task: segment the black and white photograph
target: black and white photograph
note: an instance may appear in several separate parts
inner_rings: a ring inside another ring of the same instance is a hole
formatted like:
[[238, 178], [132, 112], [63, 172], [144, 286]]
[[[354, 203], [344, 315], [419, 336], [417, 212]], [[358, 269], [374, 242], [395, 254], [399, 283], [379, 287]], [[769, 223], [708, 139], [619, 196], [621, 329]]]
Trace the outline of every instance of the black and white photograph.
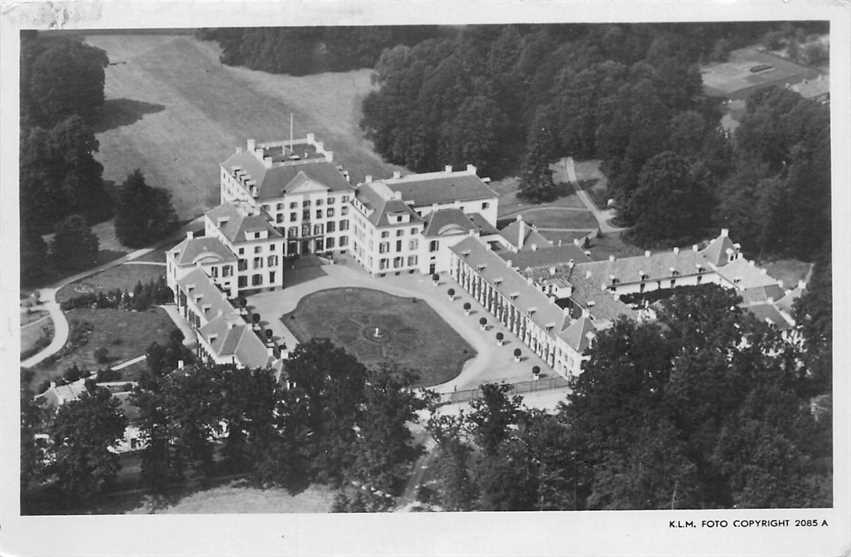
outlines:
[[123, 4], [69, 2], [32, 4], [26, 14], [4, 13], [4, 55], [3, 96], [4, 294], [3, 505], [0, 517], [0, 555], [156, 554], [562, 554], [571, 547], [584, 553], [711, 554], [837, 555], [849, 549], [847, 377], [843, 377], [840, 255], [847, 237], [848, 121], [849, 9], [825, 4], [694, 2], [695, 11], [645, 1], [620, 14], [578, 2], [508, 3], [488, 15], [440, 2], [433, 13], [414, 17], [399, 3], [319, 3], [296, 17], [298, 3], [144, 2], [136, 17], [105, 18]]

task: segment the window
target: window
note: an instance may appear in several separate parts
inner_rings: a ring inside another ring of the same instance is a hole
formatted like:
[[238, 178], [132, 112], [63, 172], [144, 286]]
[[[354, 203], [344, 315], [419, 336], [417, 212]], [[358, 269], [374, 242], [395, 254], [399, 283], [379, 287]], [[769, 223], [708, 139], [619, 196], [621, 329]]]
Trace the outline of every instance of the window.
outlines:
[[297, 219], [297, 213], [293, 212], [291, 212], [289, 216], [289, 220], [292, 221], [298, 220]]
[[238, 279], [238, 288], [245, 288], [247, 285], [247, 277], [243, 276], [239, 276]]
[[387, 253], [389, 250], [389, 242], [380, 242], [379, 245], [379, 253]]
[[418, 229], [416, 228], [412, 228], [411, 227], [410, 234], [414, 235], [418, 233]]
[[254, 269], [263, 268], [263, 258], [261, 257], [255, 257], [253, 260], [253, 267]]
[[315, 250], [319, 252], [324, 251], [324, 244], [323, 239], [320, 238], [315, 241]]
[[401, 257], [394, 257], [393, 260], [393, 268], [398, 268], [402, 266], [403, 258]]
[[335, 232], [336, 226], [334, 221], [331, 221], [327, 223], [326, 228], [326, 233], [330, 233]]
[[336, 200], [337, 199], [333, 197], [329, 197], [331, 198], [328, 198], [327, 203], [328, 205], [332, 205], [335, 204]]
[[292, 202], [289, 204], [289, 208], [292, 209], [296, 209], [298, 206], [297, 202]]
[[268, 251], [273, 252], [271, 251], [276, 251], [277, 244], [273, 243], [268, 245]]
[[276, 206], [276, 210], [279, 211], [283, 210], [284, 206], [284, 204], [282, 203], [277, 203]]
[[261, 207], [262, 211], [267, 212], [267, 213], [271, 212], [271, 208], [270, 205], [264, 204]]
[[283, 218], [283, 214], [281, 213], [277, 213], [276, 218], [276, 223], [283, 223], [284, 219]]
[[439, 248], [439, 241], [437, 240], [431, 240], [429, 244], [429, 251], [432, 252], [437, 252]]
[[245, 254], [244, 253], [244, 248], [239, 248], [238, 250], [238, 254], [241, 255]]
[[348, 213], [348, 207], [346, 206], [341, 207], [340, 215], [342, 216], [346, 216]]
[[272, 267], [277, 266], [278, 262], [278, 257], [275, 255], [271, 255], [267, 257], [267, 265], [268, 267]]
[[385, 238], [389, 237], [389, 231], [382, 231], [381, 234], [381, 238]]
[[262, 246], [255, 246], [254, 249], [254, 253], [256, 254], [261, 252]]
[[320, 198], [315, 201], [315, 203], [318, 207], [319, 206], [323, 205], [323, 199]]
[[331, 218], [335, 216], [335, 213], [334, 208], [327, 208], [326, 211], [326, 216], [329, 218]]
[[302, 219], [305, 220], [309, 220], [310, 218], [310, 214], [309, 210], [305, 210], [302, 214]]
[[287, 235], [288, 238], [296, 237], [298, 234], [298, 227], [296, 226], [292, 226], [288, 228]]
[[323, 225], [321, 224], [315, 224], [313, 228], [313, 234], [315, 235], [319, 235], [323, 234]]
[[412, 255], [408, 257], [408, 266], [415, 266], [417, 263], [417, 257], [416, 255]]
[[342, 231], [348, 230], [349, 226], [348, 225], [349, 221], [347, 220], [342, 220], [340, 221], [339, 222], [339, 230]]
[[402, 250], [403, 241], [401, 240], [397, 240], [396, 243], [396, 251], [398, 252]]
[[233, 272], [233, 267], [230, 265], [226, 265], [222, 267], [222, 277], [228, 277], [232, 276]]
[[323, 218], [323, 214], [322, 210], [316, 210], [315, 214], [317, 219], [319, 219]]
[[274, 284], [276, 275], [275, 271], [270, 271], [269, 274], [269, 280], [270, 284]]
[[302, 203], [302, 207], [309, 207], [310, 203], [310, 200], [304, 200]]
[[260, 239], [261, 235], [261, 233], [259, 232], [255, 232], [254, 235], [254, 239]]
[[243, 271], [247, 270], [247, 260], [245, 259], [239, 259], [238, 262], [238, 269], [239, 271]]
[[335, 244], [335, 240], [333, 237], [326, 239], [326, 249], [333, 249]]
[[349, 200], [349, 196], [348, 195], [344, 195], [341, 197], [341, 201], [344, 203], [348, 201]]
[[211, 270], [211, 274], [212, 278], [217, 278], [218, 276], [218, 267], [214, 266], [212, 266]]
[[413, 239], [409, 241], [409, 250], [417, 250], [418, 248], [418, 241], [417, 239]]
[[252, 276], [252, 286], [257, 286], [262, 285], [263, 279], [261, 274], [255, 274], [253, 275]]
[[482, 202], [482, 210], [488, 209], [490, 205], [489, 206], [489, 202]]
[[346, 246], [348, 243], [348, 237], [344, 236], [341, 236], [339, 240], [339, 246], [342, 247]]
[[396, 218], [396, 222], [398, 223], [403, 221], [403, 216], [397, 216]]
[[396, 236], [399, 237], [403, 235], [404, 233], [404, 229], [397, 229], [396, 232]]
[[387, 269], [388, 265], [388, 259], [384, 258], [383, 258], [379, 260], [379, 270], [383, 270]]

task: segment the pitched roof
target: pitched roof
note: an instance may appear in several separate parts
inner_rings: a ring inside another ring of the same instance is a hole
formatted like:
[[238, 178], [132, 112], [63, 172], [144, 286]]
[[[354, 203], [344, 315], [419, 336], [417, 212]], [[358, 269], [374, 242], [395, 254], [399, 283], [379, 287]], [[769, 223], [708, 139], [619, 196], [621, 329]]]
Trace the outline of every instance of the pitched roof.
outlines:
[[457, 208], [444, 208], [433, 212], [426, 216], [427, 222], [424, 232], [424, 236], [439, 236], [461, 234], [467, 233], [472, 230], [477, 230], [479, 234], [488, 235], [497, 233], [496, 229], [478, 213], [468, 214]]
[[676, 252], [672, 250], [663, 252], [651, 253], [645, 255], [611, 259], [599, 261], [577, 263], [577, 271], [596, 284], [598, 289], [603, 284], [611, 284], [612, 276], [620, 283], [640, 282], [643, 274], [647, 281], [670, 279], [673, 275], [672, 270], [681, 276], [697, 274], [699, 266], [706, 271], [711, 270], [703, 256], [698, 252], [692, 249], [684, 249]]
[[171, 254], [176, 252], [175, 259], [178, 266], [208, 263], [217, 263], [232, 262], [237, 260], [237, 258], [230, 249], [221, 242], [218, 238], [212, 237], [202, 237], [196, 238], [186, 239], [172, 249]]
[[332, 162], [327, 162], [324, 158], [277, 165], [268, 168], [251, 153], [240, 151], [234, 153], [223, 162], [222, 166], [229, 171], [237, 167], [245, 171], [257, 185], [258, 198], [260, 201], [279, 198], [287, 191], [303, 183], [305, 179], [309, 179], [334, 191], [349, 190], [353, 188]]
[[248, 241], [245, 235], [246, 233], [267, 231], [270, 238], [278, 238], [282, 235], [268, 222], [267, 217], [260, 214], [250, 215], [243, 214], [233, 203], [224, 203], [207, 212], [206, 217], [218, 227], [219, 219], [228, 219], [219, 228], [222, 232], [231, 242], [236, 243]]
[[403, 199], [417, 207], [428, 206], [437, 203], [461, 202], [492, 199], [497, 198], [498, 194], [484, 183], [475, 173], [465, 172], [460, 172], [449, 174], [436, 172], [425, 174], [413, 174], [399, 178], [385, 179], [380, 181], [393, 191], [401, 193]]
[[716, 266], [721, 266], [726, 265], [729, 260], [727, 253], [727, 249], [734, 250], [735, 245], [726, 234], [722, 233], [708, 244], [701, 252], [707, 261]]
[[358, 187], [355, 194], [357, 199], [371, 211], [367, 216], [368, 220], [375, 226], [386, 226], [398, 223], [392, 222], [388, 219], [388, 215], [408, 215], [411, 222], [418, 222], [422, 220], [411, 208], [408, 204], [392, 195], [382, 183], [365, 183]]
[[[552, 242], [541, 235], [534, 227], [527, 223], [520, 221], [523, 219], [514, 221], [498, 232], [512, 245], [519, 250], [530, 249], [534, 246], [538, 248], [543, 247], [549, 247], [554, 246]], [[522, 226], [524, 231], [522, 242], [520, 240], [520, 227]]]
[[777, 285], [779, 289], [779, 281], [767, 274], [767, 271], [756, 266], [754, 262], [743, 259], [737, 259], [717, 269], [718, 274], [739, 288], [745, 290], [753, 288]]
[[210, 278], [199, 268], [195, 268], [177, 281], [180, 288], [186, 292], [190, 302], [200, 308], [209, 306], [208, 311], [204, 312], [205, 321], [209, 322], [220, 316], [235, 312], [224, 293], [218, 289]]
[[759, 286], [746, 289], [740, 293], [744, 304], [771, 302], [782, 298], [785, 294], [784, 290], [777, 284], [769, 284], [771, 285]]
[[540, 247], [536, 249], [527, 249], [516, 252], [509, 250], [500, 250], [498, 253], [503, 259], [510, 260], [513, 266], [523, 270], [530, 268], [544, 267], [568, 262], [572, 259], [575, 263], [584, 262], [589, 262], [591, 258], [586, 255], [582, 249], [572, 244], [564, 244], [559, 246]]
[[86, 378], [81, 378], [76, 381], [63, 385], [53, 385], [44, 392], [34, 397], [34, 400], [55, 407], [70, 401], [76, 400], [86, 391], [85, 382]]
[[589, 347], [596, 331], [591, 319], [583, 315], [571, 323], [562, 331], [561, 336], [568, 344], [581, 354]]

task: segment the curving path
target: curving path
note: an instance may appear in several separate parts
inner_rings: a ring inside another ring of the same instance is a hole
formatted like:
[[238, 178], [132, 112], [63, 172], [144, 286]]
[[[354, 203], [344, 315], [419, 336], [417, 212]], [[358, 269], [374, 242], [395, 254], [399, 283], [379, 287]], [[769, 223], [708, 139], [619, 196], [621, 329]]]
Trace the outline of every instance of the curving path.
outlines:
[[[69, 333], [69, 324], [56, 299], [56, 294], [63, 286], [125, 263], [131, 262], [163, 246], [179, 242], [173, 236], [158, 243], [151, 247], [139, 249], [117, 259], [84, 271], [63, 279], [50, 288], [39, 289], [39, 296], [45, 309], [47, 309], [54, 324], [54, 336], [50, 344], [38, 353], [22, 361], [20, 365], [25, 368], [32, 367], [60, 351], [67, 341]], [[203, 219], [203, 215], [189, 222], [178, 230], [181, 236], [188, 230], [193, 230]]]
[[563, 183], [568, 182], [572, 184], [579, 198], [593, 215], [598, 223], [599, 229], [602, 234], [625, 231], [627, 227], [618, 227], [610, 224], [611, 220], [617, 215], [614, 209], [610, 209], [600, 210], [587, 192], [578, 187], [576, 179], [575, 172], [571, 172], [572, 162], [569, 157], [561, 159], [558, 163], [553, 163], [550, 167], [553, 171], [553, 180], [557, 183]]

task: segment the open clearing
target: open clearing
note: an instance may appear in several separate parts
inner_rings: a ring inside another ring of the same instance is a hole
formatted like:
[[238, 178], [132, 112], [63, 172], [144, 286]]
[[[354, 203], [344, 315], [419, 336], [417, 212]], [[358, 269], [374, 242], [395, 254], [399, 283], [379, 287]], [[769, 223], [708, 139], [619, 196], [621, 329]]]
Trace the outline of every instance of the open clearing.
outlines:
[[242, 486], [237, 482], [233, 482], [229, 485], [203, 490], [184, 497], [175, 503], [165, 507], [155, 507], [149, 501], [126, 514], [181, 514], [236, 513], [325, 513], [330, 512], [335, 492], [325, 486], [312, 486], [297, 495], [290, 495], [284, 488], [272, 488], [264, 489]]
[[86, 42], [105, 50], [112, 62], [106, 70], [104, 118], [98, 127], [99, 159], [104, 166], [104, 178], [121, 183], [135, 167], [142, 170], [149, 185], [168, 188], [172, 193], [176, 210], [181, 218], [196, 216], [218, 203], [218, 164], [249, 137], [262, 141], [285, 138], [289, 133], [290, 112], [294, 115], [296, 137], [312, 131], [335, 152], [335, 160], [347, 168], [357, 181], [367, 174], [387, 177], [396, 167], [382, 162], [359, 131], [360, 101], [371, 90], [370, 70], [293, 77], [224, 66], [218, 61], [219, 51], [216, 43], [202, 42], [185, 35], [86, 35]]
[[[761, 52], [755, 47], [748, 47], [732, 51], [727, 62], [712, 64], [701, 68], [704, 90], [709, 95], [742, 100], [755, 90], [775, 85], [795, 84], [805, 79], [812, 79], [818, 76], [818, 70], [797, 64], [791, 61], [766, 52]], [[771, 66], [763, 71], [754, 72], [750, 69], [759, 66]]]
[[154, 265], [124, 264], [69, 284], [60, 289], [55, 296], [59, 303], [81, 294], [112, 290], [118, 288], [132, 292], [137, 282], [147, 283], [165, 276], [165, 268]]
[[31, 385], [36, 386], [45, 379], [60, 375], [69, 367], [76, 363], [82, 370], [94, 370], [105, 365], [96, 363], [93, 353], [100, 346], [108, 349], [110, 363], [118, 363], [144, 354], [148, 346], [153, 342], [166, 343], [170, 332], [176, 328], [168, 314], [162, 308], [153, 308], [147, 311], [140, 312], [111, 309], [89, 309], [79, 308], [65, 312], [71, 328], [69, 339], [73, 339], [82, 322], [90, 322], [94, 327], [87, 342], [56, 361], [48, 364], [41, 364], [33, 368], [34, 374]]
[[767, 271], [769, 275], [781, 281], [784, 288], [791, 289], [795, 288], [800, 280], [808, 280], [813, 264], [791, 259], [786, 259], [765, 263], [763, 266]]
[[[397, 297], [377, 290], [361, 288], [337, 288], [312, 293], [301, 299], [294, 311], [282, 316], [283, 321], [299, 342], [321, 337], [328, 338], [335, 344], [343, 347], [368, 367], [384, 361], [394, 362], [420, 373], [419, 385], [430, 386], [446, 382], [459, 374], [465, 361], [475, 356], [475, 350], [422, 299]], [[376, 326], [380, 333], [380, 338], [371, 338]]]

